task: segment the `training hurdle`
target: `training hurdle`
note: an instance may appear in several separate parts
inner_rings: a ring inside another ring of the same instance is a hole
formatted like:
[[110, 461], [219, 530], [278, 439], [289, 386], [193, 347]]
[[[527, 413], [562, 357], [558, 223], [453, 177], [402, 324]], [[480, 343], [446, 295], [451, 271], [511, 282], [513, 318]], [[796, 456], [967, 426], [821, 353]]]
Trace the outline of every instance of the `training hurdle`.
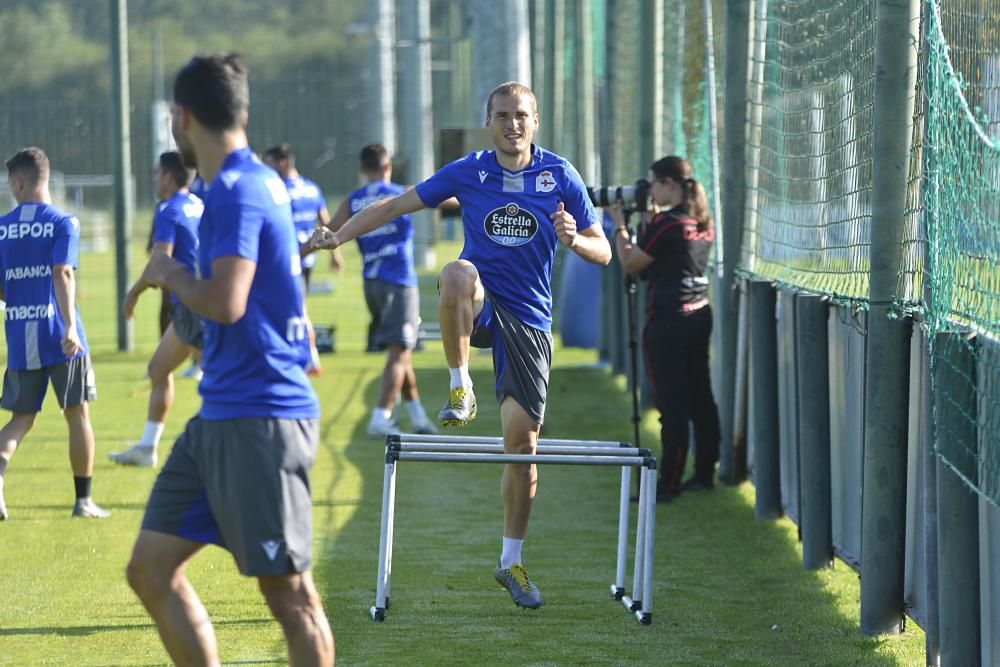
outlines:
[[[653, 553], [654, 547], [656, 463], [649, 450], [635, 448], [624, 442], [540, 439], [535, 455], [505, 454], [501, 437], [467, 437], [402, 434], [387, 436], [381, 516], [377, 587], [375, 604], [369, 611], [373, 621], [384, 621], [390, 605], [390, 587], [394, 531], [395, 490], [398, 464], [402, 461], [463, 463], [589, 465], [617, 466], [621, 468], [616, 574], [610, 589], [613, 599], [618, 600], [644, 626], [652, 623]], [[630, 494], [632, 468], [639, 468], [639, 496], [634, 554], [632, 596], [626, 595], [625, 585]]]

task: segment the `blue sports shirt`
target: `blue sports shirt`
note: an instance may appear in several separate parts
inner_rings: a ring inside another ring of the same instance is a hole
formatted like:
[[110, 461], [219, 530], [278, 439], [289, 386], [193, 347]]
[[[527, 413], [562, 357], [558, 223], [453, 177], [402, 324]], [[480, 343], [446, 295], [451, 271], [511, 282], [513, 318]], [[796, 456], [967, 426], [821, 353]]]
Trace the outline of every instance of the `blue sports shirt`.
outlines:
[[[178, 192], [158, 205], [153, 224], [153, 243], [169, 243], [173, 245], [172, 257], [184, 266], [189, 275], [195, 276], [198, 248], [198, 225], [204, 209], [203, 202], [196, 196], [187, 192]], [[170, 295], [172, 303], [177, 304], [180, 300], [171, 291]]]
[[318, 400], [304, 370], [310, 356], [300, 279], [301, 271], [288, 191], [280, 178], [254, 156], [248, 147], [228, 154], [217, 177], [210, 185], [199, 230], [199, 268], [202, 279], [211, 279], [214, 259], [237, 256], [254, 261], [256, 268], [244, 316], [231, 326], [206, 319], [203, 358], [204, 375], [199, 387], [203, 400], [200, 416], [207, 420], [253, 417], [306, 419], [319, 418]]
[[[413, 253], [413, 239], [414, 233], [411, 215], [405, 214], [356, 239], [363, 258], [363, 278], [368, 279], [376, 279], [401, 286], [412, 287], [417, 285], [417, 278], [414, 266]], [[374, 202], [398, 195], [406, 190], [404, 186], [386, 181], [374, 181], [352, 192], [349, 196], [350, 214], [353, 216]]]
[[[16, 370], [34, 370], [66, 362], [69, 358], [62, 352], [61, 341], [65, 334], [65, 328], [56, 297], [52, 276], [52, 267], [63, 263], [78, 268], [79, 220], [46, 203], [23, 203], [0, 219], [0, 277], [6, 302], [5, 329], [8, 352], [7, 367]], [[83, 348], [76, 357], [85, 355], [88, 349], [82, 320], [77, 309], [76, 316], [77, 334]]]
[[551, 275], [558, 238], [551, 217], [560, 201], [576, 221], [577, 229], [581, 231], [601, 221], [592, 205], [581, 177], [569, 162], [559, 156], [533, 145], [532, 163], [518, 172], [510, 172], [499, 165], [494, 151], [477, 151], [447, 165], [415, 188], [425, 206], [434, 207], [453, 195], [461, 202], [465, 242], [460, 257], [476, 265], [483, 285], [497, 302], [529, 326], [550, 332], [552, 319]]
[[201, 176], [199, 173], [192, 181], [188, 188], [189, 192], [203, 201], [206, 199], [208, 189], [208, 185]]
[[[287, 189], [291, 200], [292, 216], [299, 244], [304, 244], [309, 240], [317, 224], [319, 212], [327, 207], [322, 191], [316, 183], [299, 175], [284, 180]], [[301, 268], [312, 268], [316, 262], [316, 253], [311, 253], [301, 258]]]

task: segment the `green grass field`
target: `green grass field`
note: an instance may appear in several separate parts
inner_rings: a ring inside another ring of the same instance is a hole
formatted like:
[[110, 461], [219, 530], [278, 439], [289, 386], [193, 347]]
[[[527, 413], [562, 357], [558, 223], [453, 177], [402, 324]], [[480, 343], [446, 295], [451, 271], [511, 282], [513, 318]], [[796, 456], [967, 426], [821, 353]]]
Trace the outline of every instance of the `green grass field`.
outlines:
[[[750, 484], [685, 497], [657, 509], [653, 626], [641, 627], [607, 592], [614, 575], [618, 469], [544, 466], [525, 552], [525, 563], [547, 601], [538, 612], [518, 610], [491, 579], [500, 546], [499, 466], [403, 463], [399, 468], [391, 612], [386, 623], [372, 623], [367, 611], [374, 601], [384, 447], [366, 438], [365, 430], [384, 358], [363, 352], [367, 316], [361, 295], [358, 258], [353, 245], [347, 249], [348, 271], [335, 277], [322, 265], [316, 280], [335, 282], [335, 293], [310, 297], [312, 320], [337, 327], [337, 353], [324, 357], [324, 374], [314, 382], [323, 406], [320, 450], [313, 473], [315, 572], [343, 665], [923, 665], [924, 636], [912, 622], [902, 636], [869, 639], [858, 633], [859, 587], [857, 575], [841, 562], [831, 571], [804, 572], [795, 527], [790, 521], [755, 522]], [[148, 294], [139, 305], [134, 353], [116, 353], [113, 254], [84, 255], [79, 276], [79, 302], [93, 351], [100, 399], [91, 405], [97, 444], [94, 496], [115, 514], [106, 522], [70, 519], [73, 492], [64, 425], [52, 397], [8, 470], [6, 496], [12, 519], [0, 525], [0, 665], [161, 665], [169, 662], [153, 625], [125, 582], [124, 569], [156, 471], [114, 467], [106, 454], [139, 435], [144, 422], [148, 384], [142, 376], [157, 335], [153, 317], [158, 295]], [[239, 576], [228, 553], [213, 547], [201, 552], [188, 571], [214, 621], [224, 664], [284, 664], [284, 644], [252, 581]], [[595, 365], [594, 352], [557, 348], [547, 411], [547, 437], [630, 440], [629, 400], [621, 381]], [[447, 373], [439, 343], [414, 356], [425, 408], [435, 415], [447, 389]], [[479, 389], [480, 415], [468, 434], [499, 435], [499, 416], [492, 394], [492, 365], [489, 355], [474, 354], [472, 371]], [[179, 379], [176, 403], [164, 436], [163, 456], [199, 404], [193, 382]], [[422, 277], [424, 318], [435, 322], [434, 272]], [[644, 444], [656, 442], [655, 415], [644, 418]], [[438, 246], [441, 263], [457, 255], [456, 245]], [[136, 251], [134, 273], [141, 268], [142, 254]]]

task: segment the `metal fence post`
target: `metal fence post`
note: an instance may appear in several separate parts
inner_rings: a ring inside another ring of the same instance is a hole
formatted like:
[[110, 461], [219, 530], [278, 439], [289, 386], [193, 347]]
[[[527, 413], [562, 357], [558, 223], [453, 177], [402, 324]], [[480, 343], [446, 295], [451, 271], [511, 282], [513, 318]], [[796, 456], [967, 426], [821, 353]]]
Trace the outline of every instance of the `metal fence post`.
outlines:
[[132, 202], [131, 133], [130, 135], [127, 15], [126, 0], [110, 0], [110, 13], [112, 89], [114, 121], [113, 163], [114, 167], [114, 198], [116, 265], [116, 292], [117, 342], [119, 351], [131, 351], [134, 347], [132, 322], [126, 319], [117, 305], [122, 303], [129, 288]]
[[795, 310], [798, 360], [797, 367], [799, 390], [797, 400], [800, 424], [801, 528], [804, 567], [809, 570], [831, 567], [833, 559], [831, 481], [828, 337], [827, 304], [821, 297], [810, 295], [798, 295]]
[[725, 129], [722, 168], [722, 210], [714, 213], [722, 216], [723, 270], [722, 287], [718, 304], [718, 325], [722, 333], [721, 366], [721, 385], [717, 392], [722, 430], [719, 477], [723, 483], [736, 484], [746, 476], [745, 447], [737, 451], [734, 445], [735, 372], [737, 357], [738, 300], [733, 289], [736, 268], [740, 261], [746, 187], [745, 170], [746, 134], [745, 129], [748, 82], [749, 4], [746, 0], [728, 0], [726, 7], [725, 92], [724, 125]]
[[750, 306], [750, 381], [754, 387], [753, 409], [751, 435], [753, 439], [754, 461], [754, 482], [756, 490], [755, 516], [758, 520], [779, 518], [782, 514], [779, 463], [779, 418], [777, 341], [775, 311], [776, 305], [776, 292], [771, 284], [764, 281], [754, 281], [749, 284]]
[[[413, 184], [423, 181], [434, 173], [434, 157], [432, 120], [433, 116], [430, 39], [430, 0], [404, 0], [398, 3], [400, 42], [399, 46], [401, 77], [399, 84], [404, 109], [400, 119], [402, 154], [406, 161], [407, 182]], [[432, 229], [434, 222], [434, 212], [425, 209], [414, 214], [414, 260], [417, 267], [430, 268], [434, 263], [434, 255], [431, 249]]]
[[871, 240], [870, 303], [866, 386], [865, 439], [862, 526], [861, 608], [860, 629], [863, 634], [898, 633], [902, 630], [904, 570], [909, 360], [910, 320], [888, 318], [896, 287], [905, 232], [905, 213], [915, 97], [920, 0], [878, 0], [876, 7], [875, 88]]

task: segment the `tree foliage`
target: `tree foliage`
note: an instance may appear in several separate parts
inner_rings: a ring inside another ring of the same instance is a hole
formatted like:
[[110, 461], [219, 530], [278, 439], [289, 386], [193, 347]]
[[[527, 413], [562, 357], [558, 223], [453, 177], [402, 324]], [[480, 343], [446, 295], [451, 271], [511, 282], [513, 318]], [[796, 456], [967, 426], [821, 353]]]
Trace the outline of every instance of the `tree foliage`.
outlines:
[[[339, 164], [329, 160], [333, 146], [341, 153], [355, 141], [348, 133], [363, 134], [356, 112], [358, 97], [362, 95], [369, 35], [363, 30], [347, 30], [350, 24], [365, 20], [365, 0], [216, 0], [200, 3], [171, 0], [128, 0], [130, 89], [133, 157], [140, 200], [150, 194], [144, 166], [153, 162], [150, 127], [156, 58], [153, 44], [162, 43], [162, 84], [169, 98], [172, 73], [195, 53], [224, 50], [242, 53], [251, 73], [251, 139], [261, 144], [289, 140], [296, 148], [303, 166], [321, 165], [317, 180], [329, 188], [338, 181], [353, 182], [354, 161], [340, 172]], [[112, 103], [110, 93], [110, 4], [103, 0], [5, 0], [0, 6], [0, 41], [4, 46], [4, 72], [0, 77], [0, 154], [5, 155], [28, 143], [41, 145], [51, 154], [56, 169], [75, 174], [111, 173]]]

